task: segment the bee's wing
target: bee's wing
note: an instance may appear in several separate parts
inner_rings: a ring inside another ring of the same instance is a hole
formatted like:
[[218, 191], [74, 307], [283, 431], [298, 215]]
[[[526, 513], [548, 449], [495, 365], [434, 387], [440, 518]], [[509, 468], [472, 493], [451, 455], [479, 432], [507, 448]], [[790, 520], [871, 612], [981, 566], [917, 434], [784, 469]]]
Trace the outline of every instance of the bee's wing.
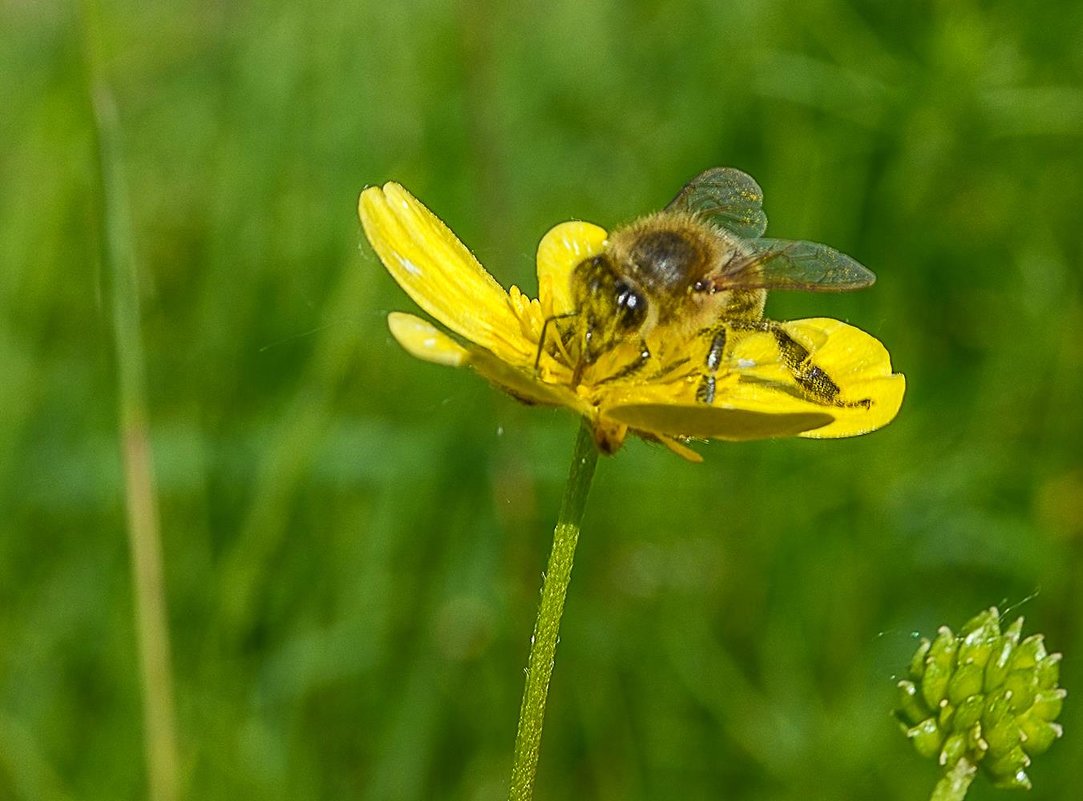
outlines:
[[742, 243], [748, 253], [739, 254], [725, 265], [713, 277], [715, 289], [735, 288], [829, 292], [851, 291], [872, 285], [875, 281], [875, 275], [854, 259], [826, 245], [805, 241], [794, 241], [774, 239], [757, 239]]
[[752, 177], [742, 171], [731, 168], [713, 168], [702, 173], [688, 182], [667, 206], [667, 210], [694, 213], [719, 225], [742, 238], [757, 238], [762, 236], [767, 227], [767, 217], [762, 208], [763, 198], [762, 189]]

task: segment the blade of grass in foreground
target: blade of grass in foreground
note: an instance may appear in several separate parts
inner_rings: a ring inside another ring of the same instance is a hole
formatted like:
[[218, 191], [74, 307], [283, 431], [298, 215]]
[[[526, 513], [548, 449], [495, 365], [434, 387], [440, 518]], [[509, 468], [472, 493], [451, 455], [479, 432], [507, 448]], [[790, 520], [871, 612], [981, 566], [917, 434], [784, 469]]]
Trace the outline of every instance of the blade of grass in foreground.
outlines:
[[110, 293], [116, 354], [119, 431], [125, 486], [130, 554], [134, 591], [134, 604], [144, 700], [144, 737], [150, 801], [174, 801], [177, 797], [177, 756], [170, 657], [156, 493], [145, 394], [145, 374], [129, 204], [123, 168], [115, 104], [105, 72], [99, 10], [93, 0], [82, 3], [82, 22], [87, 64], [87, 81], [98, 152], [102, 254]]

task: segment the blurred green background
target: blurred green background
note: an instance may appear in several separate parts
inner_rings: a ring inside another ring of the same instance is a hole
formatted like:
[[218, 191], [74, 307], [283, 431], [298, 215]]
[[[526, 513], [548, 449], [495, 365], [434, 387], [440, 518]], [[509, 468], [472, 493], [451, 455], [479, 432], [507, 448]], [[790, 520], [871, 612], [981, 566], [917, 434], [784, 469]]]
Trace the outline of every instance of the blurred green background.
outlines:
[[[637, 2], [469, 4], [445, 2], [101, 2], [102, 44], [117, 106], [140, 290], [150, 420], [160, 504], [184, 799], [502, 799], [538, 589], [577, 423], [567, 412], [522, 407], [469, 374], [413, 361], [388, 337], [385, 313], [412, 307], [362, 241], [354, 207], [361, 187], [395, 178], [442, 216], [501, 281], [533, 287], [533, 248], [550, 225], [575, 216], [611, 226], [662, 204], [706, 166], [737, 165], [763, 183], [773, 236], [821, 240], [857, 257], [880, 276], [873, 290], [846, 296], [772, 296], [771, 317], [837, 316], [877, 334], [910, 384], [902, 414], [888, 429], [862, 439], [706, 445], [699, 467], [636, 441], [599, 465], [562, 631], [538, 782], [538, 799], [926, 799], [937, 773], [904, 742], [888, 714], [915, 637], [999, 603], [1065, 653], [1066, 737], [1035, 765], [1033, 800], [1074, 798], [1083, 782], [1083, 310], [1078, 273], [1083, 250], [1083, 5], [1072, 2]], [[80, 12], [68, 3], [2, 0], [0, 17], [0, 799], [132, 799], [146, 797], [138, 659], [118, 441], [112, 282], [101, 258], [103, 207]], [[1001, 797], [981, 781], [970, 798]]]

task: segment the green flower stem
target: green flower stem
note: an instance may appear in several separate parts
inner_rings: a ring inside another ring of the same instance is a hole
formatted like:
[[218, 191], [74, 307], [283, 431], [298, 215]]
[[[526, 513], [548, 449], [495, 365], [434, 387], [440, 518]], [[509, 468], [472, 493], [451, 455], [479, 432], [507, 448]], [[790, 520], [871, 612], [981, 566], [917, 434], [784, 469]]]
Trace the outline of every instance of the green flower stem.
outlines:
[[962, 801], [966, 796], [968, 789], [976, 774], [977, 767], [967, 759], [961, 758], [955, 765], [952, 770], [944, 775], [934, 788], [930, 801]]
[[584, 421], [579, 431], [559, 516], [547, 570], [543, 578], [542, 597], [531, 643], [525, 686], [518, 724], [509, 797], [510, 801], [529, 801], [532, 797], [549, 685], [554, 663], [560, 624], [586, 500], [595, 470], [598, 454], [590, 426]]

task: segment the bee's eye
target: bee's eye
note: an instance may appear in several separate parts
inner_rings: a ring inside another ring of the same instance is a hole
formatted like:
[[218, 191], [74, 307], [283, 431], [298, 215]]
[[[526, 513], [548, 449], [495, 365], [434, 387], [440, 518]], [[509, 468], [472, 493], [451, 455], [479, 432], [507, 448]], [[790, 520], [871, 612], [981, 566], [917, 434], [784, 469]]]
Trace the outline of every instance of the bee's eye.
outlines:
[[701, 279], [694, 282], [692, 286], [692, 291], [694, 292], [701, 293], [710, 290], [711, 286], [710, 282], [703, 279]]
[[614, 287], [617, 311], [622, 327], [629, 329], [634, 329], [640, 327], [646, 318], [646, 300], [635, 288], [625, 281], [617, 281]]

